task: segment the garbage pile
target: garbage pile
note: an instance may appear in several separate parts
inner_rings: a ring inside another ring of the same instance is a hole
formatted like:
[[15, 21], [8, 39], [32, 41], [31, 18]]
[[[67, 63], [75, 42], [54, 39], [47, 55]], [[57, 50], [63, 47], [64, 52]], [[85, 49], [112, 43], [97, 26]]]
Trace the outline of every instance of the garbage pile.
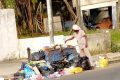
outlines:
[[44, 48], [44, 49], [37, 52], [35, 52], [31, 54], [30, 55], [28, 59], [31, 59], [27, 61], [29, 62], [23, 62], [20, 69], [14, 74], [14, 80], [43, 80], [47, 78], [58, 78], [62, 76], [67, 75], [79, 73], [86, 70], [90, 70], [91, 68], [90, 64], [89, 63], [88, 57], [85, 57], [87, 56], [81, 58], [77, 53], [74, 47], [70, 46], [64, 47], [60, 46], [62, 45], [58, 45], [51, 48], [47, 47]]

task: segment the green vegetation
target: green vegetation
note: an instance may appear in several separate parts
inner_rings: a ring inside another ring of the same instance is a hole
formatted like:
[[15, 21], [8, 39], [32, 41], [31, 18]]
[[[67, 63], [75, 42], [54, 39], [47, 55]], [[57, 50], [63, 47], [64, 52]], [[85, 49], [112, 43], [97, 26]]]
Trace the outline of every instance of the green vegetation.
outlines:
[[85, 33], [90, 34], [92, 34], [101, 32], [99, 29], [97, 30], [94, 29], [92, 30], [93, 29], [89, 30]]
[[8, 8], [15, 8], [15, 0], [5, 0], [4, 4], [5, 2], [5, 7]]
[[[48, 33], [44, 34], [38, 33], [33, 33], [33, 36], [32, 34], [28, 34], [29, 32], [28, 33], [26, 29], [26, 32], [23, 33], [25, 34], [19, 35], [18, 34], [18, 38], [27, 38], [38, 37], [49, 36], [49, 34]], [[66, 31], [61, 31], [55, 32], [55, 35], [66, 35], [64, 36], [70, 35], [70, 30], [64, 30]], [[100, 30], [88, 30], [87, 34], [92, 34], [100, 32]]]
[[117, 31], [111, 30], [111, 38], [112, 42], [120, 44], [120, 31]]
[[120, 52], [120, 32], [118, 31], [111, 30], [111, 52]]
[[[112, 43], [111, 46], [111, 52], [120, 52], [120, 45], [119, 45], [116, 43]], [[120, 43], [119, 42], [119, 44], [120, 44]]]
[[[29, 34], [25, 35], [27, 34], [19, 35], [18, 34], [18, 38], [23, 39], [23, 38], [27, 38], [40, 37], [49, 36], [49, 34], [48, 33], [44, 34], [38, 33], [32, 33], [34, 34]], [[64, 36], [69, 35], [70, 32], [68, 31], [63, 32], [61, 31], [62, 32], [58, 31], [60, 32], [55, 32], [55, 35], [66, 35]]]
[[35, 33], [31, 34], [26, 34], [18, 35], [18, 38], [21, 39], [30, 38], [39, 37], [48, 36], [48, 34]]

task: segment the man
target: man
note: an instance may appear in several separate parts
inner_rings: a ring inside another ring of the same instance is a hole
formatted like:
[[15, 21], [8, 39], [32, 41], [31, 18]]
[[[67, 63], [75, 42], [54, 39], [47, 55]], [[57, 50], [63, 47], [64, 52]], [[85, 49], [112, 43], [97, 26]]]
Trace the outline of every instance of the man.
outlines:
[[90, 61], [91, 66], [95, 66], [93, 65], [93, 61], [90, 53], [88, 49], [87, 37], [85, 33], [79, 26], [75, 24], [75, 25], [72, 26], [72, 28], [74, 32], [74, 33], [70, 38], [65, 41], [65, 43], [68, 41], [73, 39], [76, 38], [77, 42], [78, 45], [77, 45], [79, 48], [79, 53], [80, 57], [85, 57], [86, 55], [89, 59], [89, 63]]

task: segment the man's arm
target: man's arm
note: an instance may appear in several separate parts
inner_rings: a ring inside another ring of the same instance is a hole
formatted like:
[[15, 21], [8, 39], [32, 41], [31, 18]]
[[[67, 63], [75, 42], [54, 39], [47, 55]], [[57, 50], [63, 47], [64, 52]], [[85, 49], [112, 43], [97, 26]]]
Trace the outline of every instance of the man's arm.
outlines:
[[65, 43], [70, 40], [74, 39], [74, 38], [73, 34], [71, 37], [66, 40], [65, 39]]
[[85, 37], [86, 45], [86, 49], [88, 47], [87, 36], [85, 35], [82, 36]]

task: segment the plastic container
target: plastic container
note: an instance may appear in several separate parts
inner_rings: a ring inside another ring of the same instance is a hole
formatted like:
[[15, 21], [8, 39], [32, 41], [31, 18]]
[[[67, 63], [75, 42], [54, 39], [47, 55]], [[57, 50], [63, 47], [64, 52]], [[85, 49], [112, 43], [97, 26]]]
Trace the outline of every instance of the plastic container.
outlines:
[[99, 59], [99, 67], [103, 68], [108, 66], [108, 59], [109, 58], [101, 57]]

